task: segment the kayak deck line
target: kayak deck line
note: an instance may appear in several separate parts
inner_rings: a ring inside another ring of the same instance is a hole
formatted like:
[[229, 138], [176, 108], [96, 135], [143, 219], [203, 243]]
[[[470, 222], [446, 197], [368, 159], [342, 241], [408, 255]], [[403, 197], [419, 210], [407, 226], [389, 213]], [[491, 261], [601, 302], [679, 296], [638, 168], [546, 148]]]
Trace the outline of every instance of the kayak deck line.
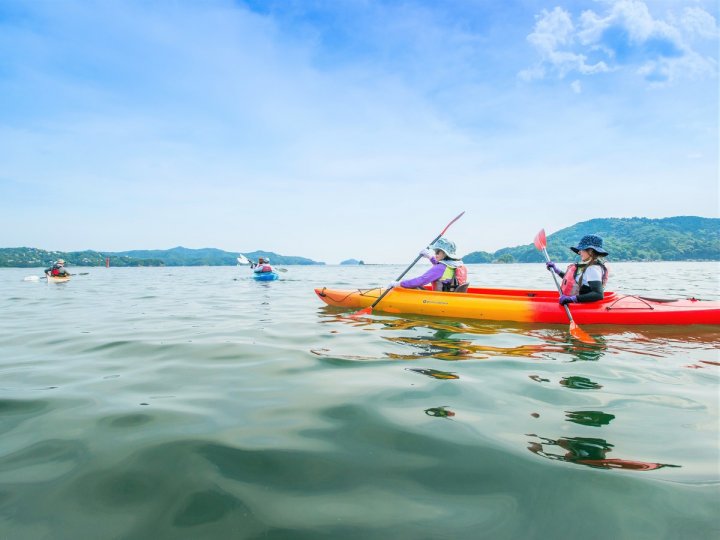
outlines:
[[321, 290], [315, 289], [315, 291], [321, 298], [327, 296], [331, 301], [340, 303], [344, 302], [347, 298], [353, 294], [358, 294], [361, 296], [367, 296], [368, 298], [375, 299], [380, 296], [380, 292], [377, 294], [365, 294], [374, 291], [380, 291], [383, 289], [366, 289], [364, 290], [360, 289], [352, 290], [348, 292], [341, 298], [333, 298], [325, 292], [328, 290], [327, 287], [323, 287]]

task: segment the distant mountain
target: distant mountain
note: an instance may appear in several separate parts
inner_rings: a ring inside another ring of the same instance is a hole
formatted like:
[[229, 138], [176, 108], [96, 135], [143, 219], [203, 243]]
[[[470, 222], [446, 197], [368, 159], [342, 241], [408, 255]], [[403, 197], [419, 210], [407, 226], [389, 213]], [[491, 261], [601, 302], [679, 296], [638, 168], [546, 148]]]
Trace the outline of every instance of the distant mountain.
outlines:
[[[191, 249], [179, 246], [168, 250], [136, 250], [112, 253], [108, 253], [109, 256], [124, 256], [141, 259], [159, 259], [167, 266], [217, 266], [236, 265], [240, 252], [228, 252], [214, 248]], [[323, 262], [317, 262], [307, 258], [295, 256], [284, 256], [273, 252], [261, 251], [241, 253], [248, 258], [255, 261], [261, 256], [269, 258], [272, 264], [293, 265], [323, 265]]]
[[[556, 232], [547, 237], [549, 256], [556, 261], [567, 261], [575, 258], [568, 247], [575, 244], [586, 234], [598, 234], [603, 238], [609, 261], [696, 261], [705, 260], [720, 261], [720, 219], [689, 216], [680, 216], [660, 219], [638, 218], [600, 218], [582, 222]], [[61, 257], [71, 266], [103, 266], [108, 256], [111, 266], [224, 266], [237, 264], [238, 252], [227, 252], [216, 248], [191, 249], [179, 246], [168, 250], [137, 250], [118, 252], [81, 251], [77, 252], [47, 251], [28, 247], [0, 248], [0, 267], [44, 267]], [[492, 253], [477, 251], [464, 255], [463, 260], [467, 263], [543, 262], [542, 256], [531, 243], [522, 246], [503, 248]], [[249, 260], [256, 260], [261, 256], [268, 257], [274, 265], [324, 265], [325, 263], [302, 257], [280, 255], [273, 252], [256, 251], [243, 253]], [[363, 260], [347, 259], [342, 265], [363, 264]]]
[[[643, 261], [720, 260], [720, 219], [689, 216], [681, 216], [660, 219], [638, 218], [600, 218], [582, 222], [556, 232], [547, 237], [547, 248], [550, 258], [556, 261], [570, 261], [575, 257], [568, 247], [576, 245], [582, 236], [589, 234], [597, 234], [603, 238], [605, 250], [609, 252], [608, 261]], [[477, 251], [462, 257], [465, 263], [483, 263], [542, 262], [544, 256], [531, 244], [520, 246], [500, 249], [492, 253]]]
[[[106, 254], [90, 250], [75, 252], [48, 251], [35, 248], [19, 247], [17, 248], [0, 248], [0, 267], [49, 267], [54, 261], [63, 258], [68, 266], [105, 266]], [[120, 267], [159, 266], [164, 266], [163, 260], [155, 259], [137, 259], [126, 256], [112, 256], [110, 265]]]
[[[36, 248], [21, 247], [17, 248], [0, 248], [0, 267], [35, 267], [48, 266], [61, 257], [70, 266], [104, 266], [106, 258], [110, 257], [110, 265], [114, 267], [143, 266], [236, 266], [239, 252], [226, 252], [215, 248], [193, 249], [178, 247], [167, 250], [137, 250], [121, 252], [99, 252], [90, 250], [78, 252], [45, 251]], [[325, 264], [304, 257], [284, 256], [272, 252], [257, 251], [242, 253], [252, 261], [261, 256], [268, 257], [273, 264], [292, 265], [320, 265]]]

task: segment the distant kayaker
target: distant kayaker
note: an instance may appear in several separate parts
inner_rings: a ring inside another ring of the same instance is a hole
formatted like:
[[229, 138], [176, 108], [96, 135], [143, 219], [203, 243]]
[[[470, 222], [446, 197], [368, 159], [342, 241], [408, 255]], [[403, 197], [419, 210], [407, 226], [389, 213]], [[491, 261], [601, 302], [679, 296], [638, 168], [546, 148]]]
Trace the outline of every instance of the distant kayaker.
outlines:
[[391, 282], [387, 287], [420, 288], [431, 283], [435, 291], [452, 291], [467, 282], [467, 270], [462, 260], [457, 257], [455, 243], [445, 238], [440, 238], [434, 244], [420, 252], [421, 256], [428, 259], [432, 263], [432, 267], [426, 272], [420, 276], [412, 279]]
[[603, 249], [603, 239], [596, 235], [587, 235], [582, 237], [577, 246], [569, 248], [580, 256], [580, 262], [571, 264], [563, 273], [554, 262], [548, 261], [545, 266], [563, 278], [559, 301], [561, 305], [572, 303], [583, 303], [594, 302], [604, 298], [604, 289], [608, 279], [609, 272], [607, 267], [600, 257], [607, 257], [608, 252]]
[[58, 259], [51, 267], [45, 270], [45, 274], [51, 276], [58, 277], [62, 277], [69, 276], [70, 272], [64, 267], [65, 261], [62, 259]]
[[273, 268], [270, 264], [269, 258], [265, 257], [259, 257], [258, 262], [256, 263], [251, 263], [251, 267], [254, 273], [258, 273], [273, 272]]

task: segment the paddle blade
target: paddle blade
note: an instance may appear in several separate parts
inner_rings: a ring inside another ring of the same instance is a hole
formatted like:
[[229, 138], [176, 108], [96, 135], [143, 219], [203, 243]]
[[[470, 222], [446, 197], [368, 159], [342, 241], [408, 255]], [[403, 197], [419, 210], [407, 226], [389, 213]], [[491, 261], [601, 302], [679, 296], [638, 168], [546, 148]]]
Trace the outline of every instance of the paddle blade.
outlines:
[[588, 334], [583, 330], [573, 321], [571, 321], [570, 326], [570, 332], [573, 337], [584, 343], [589, 344], [595, 344], [596, 342], [594, 338]]
[[370, 315], [372, 312], [372, 307], [368, 307], [363, 309], [362, 309], [353, 313], [349, 315], [349, 317], [354, 318], [362, 317], [363, 316]]
[[244, 255], [240, 254], [241, 255], [237, 257], [237, 260], [239, 264], [250, 264], [250, 262]]
[[537, 234], [534, 239], [534, 245], [539, 251], [543, 251], [547, 246], [546, 235], [544, 229], [541, 229]]

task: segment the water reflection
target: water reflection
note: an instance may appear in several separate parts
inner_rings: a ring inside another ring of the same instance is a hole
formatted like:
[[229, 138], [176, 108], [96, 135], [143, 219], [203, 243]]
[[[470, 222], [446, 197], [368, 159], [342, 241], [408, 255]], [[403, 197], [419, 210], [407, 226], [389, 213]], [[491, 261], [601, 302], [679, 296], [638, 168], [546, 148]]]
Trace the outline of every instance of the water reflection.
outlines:
[[459, 321], [443, 321], [415, 319], [394, 318], [382, 321], [382, 323], [387, 329], [398, 330], [405, 330], [428, 329], [433, 331], [436, 339], [448, 339], [459, 333], [467, 334], [490, 335], [499, 333], [500, 329], [494, 325], [472, 325]]
[[[599, 469], [622, 469], [640, 471], [652, 470], [667, 467], [681, 467], [677, 465], [614, 458], [608, 458], [607, 455], [615, 446], [600, 438], [572, 437], [563, 437], [555, 440], [532, 434], [527, 435], [536, 438], [540, 441], [529, 441], [528, 450], [547, 459], [564, 461]], [[561, 449], [565, 451], [559, 454], [556, 450]], [[556, 452], [545, 450], [549, 447]]]
[[[499, 356], [530, 358], [541, 358], [551, 354], [560, 354], [572, 351], [573, 343], [546, 342], [543, 336], [535, 336], [529, 329], [509, 328], [497, 323], [489, 324], [471, 324], [461, 321], [440, 321], [417, 318], [410, 319], [398, 317], [382, 318], [356, 318], [330, 311], [331, 316], [321, 322], [328, 323], [340, 323], [369, 330], [391, 330], [390, 335], [381, 335], [382, 339], [413, 350], [407, 353], [385, 352], [384, 357], [399, 360], [413, 360], [430, 357], [438, 359], [451, 361], [473, 359], [484, 359]], [[540, 339], [542, 343], [525, 344], [509, 346], [498, 346], [475, 342], [472, 336], [508, 335], [527, 335]], [[426, 334], [417, 336], [397, 335], [410, 331], [417, 331]], [[328, 349], [312, 349], [313, 354], [325, 356]], [[346, 358], [358, 359], [358, 356], [342, 356]], [[337, 334], [337, 329], [329, 332]]]
[[590, 344], [579, 342], [570, 338], [569, 334], [565, 333], [557, 335], [550, 333], [543, 336], [548, 345], [551, 343], [555, 343], [559, 352], [565, 353], [569, 357], [571, 362], [576, 361], [597, 361], [607, 352], [608, 348], [606, 338], [600, 335], [594, 335], [595, 343]]
[[615, 417], [615, 415], [609, 414], [599, 411], [566, 411], [566, 417], [567, 421], [583, 425], [594, 427], [600, 427], [609, 424]]
[[[629, 354], [661, 358], [676, 355], [678, 347], [688, 350], [717, 351], [720, 347], [720, 332], [711, 327], [686, 328], [668, 327], [633, 328], [630, 332], [626, 327], [617, 325], [593, 325], [594, 344], [579, 343], [570, 337], [565, 326], [549, 325], [527, 325], [494, 321], [452, 320], [416, 315], [409, 317], [378, 313], [371, 317], [352, 318], [346, 310], [325, 306], [317, 309], [322, 314], [321, 323], [332, 324], [340, 323], [369, 330], [389, 331], [390, 335], [382, 337], [390, 342], [412, 347], [420, 352], [387, 354], [389, 358], [405, 360], [431, 356], [445, 360], [483, 359], [499, 356], [508, 356], [530, 358], [541, 358], [550, 355], [561, 356], [564, 362], [585, 361], [597, 362], [608, 354]], [[473, 336], [498, 336], [501, 341], [506, 335], [530, 337], [534, 343], [505, 347], [480, 343]], [[425, 336], [396, 335], [410, 331], [425, 332]]]
[[378, 313], [371, 317], [350, 317], [354, 312], [339, 308], [328, 306], [323, 306], [317, 309], [322, 316], [321, 323], [341, 323], [353, 326], [362, 326], [381, 325], [380, 329], [397, 330], [408, 330], [429, 329], [436, 333], [437, 339], [444, 339], [460, 333], [467, 334], [490, 335], [499, 333], [504, 328], [500, 323], [472, 324], [456, 320], [447, 320], [428, 318], [418, 315], [411, 318], [390, 315], [386, 313]]
[[424, 375], [437, 379], [446, 380], [455, 379], [459, 379], [459, 376], [454, 373], [438, 370], [427, 368], [406, 368], [407, 370]]
[[592, 327], [600, 333], [622, 338], [630, 343], [646, 345], [668, 344], [693, 345], [706, 350], [720, 348], [720, 331], [717, 326], [709, 325], [676, 326], [672, 325], [643, 326], [631, 328], [607, 325]]
[[[558, 413], [565, 428], [575, 425], [599, 431], [617, 420], [615, 414], [584, 405], [589, 409], [568, 410], [565, 391], [571, 390], [599, 397], [604, 401], [605, 384], [613, 384], [612, 393], [618, 392], [618, 385], [630, 384], [624, 379], [620, 380], [615, 376], [616, 356], [630, 361], [635, 356], [665, 357], [676, 355], [678, 350], [717, 349], [717, 342], [710, 346], [709, 332], [697, 340], [688, 339], [682, 343], [672, 343], [674, 333], [659, 330], [656, 341], [652, 341], [652, 333], [629, 332], [623, 327], [603, 328], [593, 344], [579, 343], [571, 338], [565, 326], [540, 327], [492, 322], [439, 320], [422, 316], [400, 317], [383, 314], [358, 320], [334, 313], [323, 322], [347, 324], [373, 332], [379, 356], [396, 360], [414, 360], [433, 359], [451, 361], [497, 358], [518, 359], [508, 370], [528, 369], [523, 375], [546, 387], [531, 395], [546, 405], [546, 409], [531, 413], [533, 418], [550, 417]], [[644, 471], [681, 466], [666, 463], [614, 457], [615, 446], [603, 438], [571, 437], [548, 438], [532, 434], [527, 449], [545, 458], [598, 469], [618, 469]], [[501, 376], [488, 371], [503, 368], [484, 364], [458, 365], [458, 373], [422, 367], [410, 367], [406, 370], [439, 380], [461, 380], [452, 387], [463, 397], [478, 372], [491, 379]], [[463, 422], [448, 405], [436, 406], [425, 402], [423, 410], [426, 416]], [[597, 362], [605, 360], [601, 365], [584, 365], [582, 374], [567, 375], [567, 362]], [[711, 357], [703, 360], [696, 358], [693, 368], [711, 368], [720, 364]], [[473, 409], [459, 401], [452, 407], [463, 411], [467, 420]], [[513, 433], [525, 434], [528, 429], [519, 427]], [[528, 409], [524, 408], [522, 415], [526, 420]]]
[[390, 358], [404, 360], [410, 360], [423, 357], [431, 357], [444, 360], [486, 359], [492, 356], [509, 356], [529, 358], [539, 358], [546, 353], [559, 352], [558, 347], [542, 345], [522, 345], [511, 347], [498, 347], [474, 343], [468, 340], [458, 339], [431, 339], [420, 337], [386, 337], [388, 341], [404, 345], [408, 345], [421, 351], [407, 354], [391, 353], [386, 354]]
[[603, 386], [594, 382], [587, 377], [577, 376], [570, 376], [568, 377], [564, 377], [560, 380], [559, 384], [566, 387], [573, 389], [585, 390], [590, 389], [599, 389]]
[[447, 409], [447, 406], [441, 406], [439, 407], [429, 408], [424, 411], [426, 415], [434, 417], [438, 417], [447, 418], [455, 416], [456, 413], [454, 411]]
[[[570, 389], [585, 390], [590, 390], [601, 389], [603, 386], [586, 377], [580, 376], [569, 376], [567, 377], [563, 377], [559, 382], [560, 385]], [[542, 383], [547, 382], [551, 382], [550, 379], [541, 377], [538, 375], [533, 374], [528, 376], [531, 380]]]
[[[355, 318], [333, 312], [326, 312], [333, 317], [324, 320], [325, 323], [342, 323], [357, 327], [375, 328], [394, 332], [409, 331], [426, 331], [424, 336], [382, 335], [383, 339], [396, 344], [411, 347], [415, 351], [407, 353], [386, 352], [386, 357], [398, 360], [411, 360], [428, 357], [450, 361], [472, 359], [484, 359], [496, 356], [505, 356], [529, 358], [541, 358], [549, 354], [574, 352], [574, 344], [569, 342], [546, 342], [543, 336], [535, 336], [533, 330], [507, 327], [499, 323], [473, 324], [461, 321], [448, 321], [430, 320], [418, 317], [411, 319], [396, 317], [382, 319], [374, 318]], [[537, 337], [544, 342], [537, 344], [526, 344], [504, 347], [477, 343], [472, 339], [468, 339], [468, 335], [488, 335], [509, 334]]]
[[[529, 358], [538, 358], [550, 353], [560, 353], [565, 352], [565, 347], [560, 344], [549, 343], [527, 344], [506, 347], [494, 346], [476, 342], [470, 339], [459, 337], [458, 334], [469, 335], [491, 335], [503, 333], [508, 330], [497, 324], [488, 325], [470, 324], [458, 321], [444, 322], [429, 320], [416, 320], [397, 318], [381, 322], [386, 329], [397, 330], [417, 330], [421, 329], [431, 331], [431, 335], [416, 337], [401, 336], [395, 337], [385, 337], [388, 341], [410, 346], [421, 351], [407, 354], [389, 353], [388, 356], [395, 359], [410, 360], [420, 357], [432, 357], [445, 360], [483, 359], [495, 356], [507, 356]], [[517, 328], [514, 333], [521, 333]]]
[[702, 369], [709, 366], [720, 366], [720, 362], [705, 360], [700, 360], [695, 364], [690, 364], [683, 367], [686, 367], [692, 369]]

